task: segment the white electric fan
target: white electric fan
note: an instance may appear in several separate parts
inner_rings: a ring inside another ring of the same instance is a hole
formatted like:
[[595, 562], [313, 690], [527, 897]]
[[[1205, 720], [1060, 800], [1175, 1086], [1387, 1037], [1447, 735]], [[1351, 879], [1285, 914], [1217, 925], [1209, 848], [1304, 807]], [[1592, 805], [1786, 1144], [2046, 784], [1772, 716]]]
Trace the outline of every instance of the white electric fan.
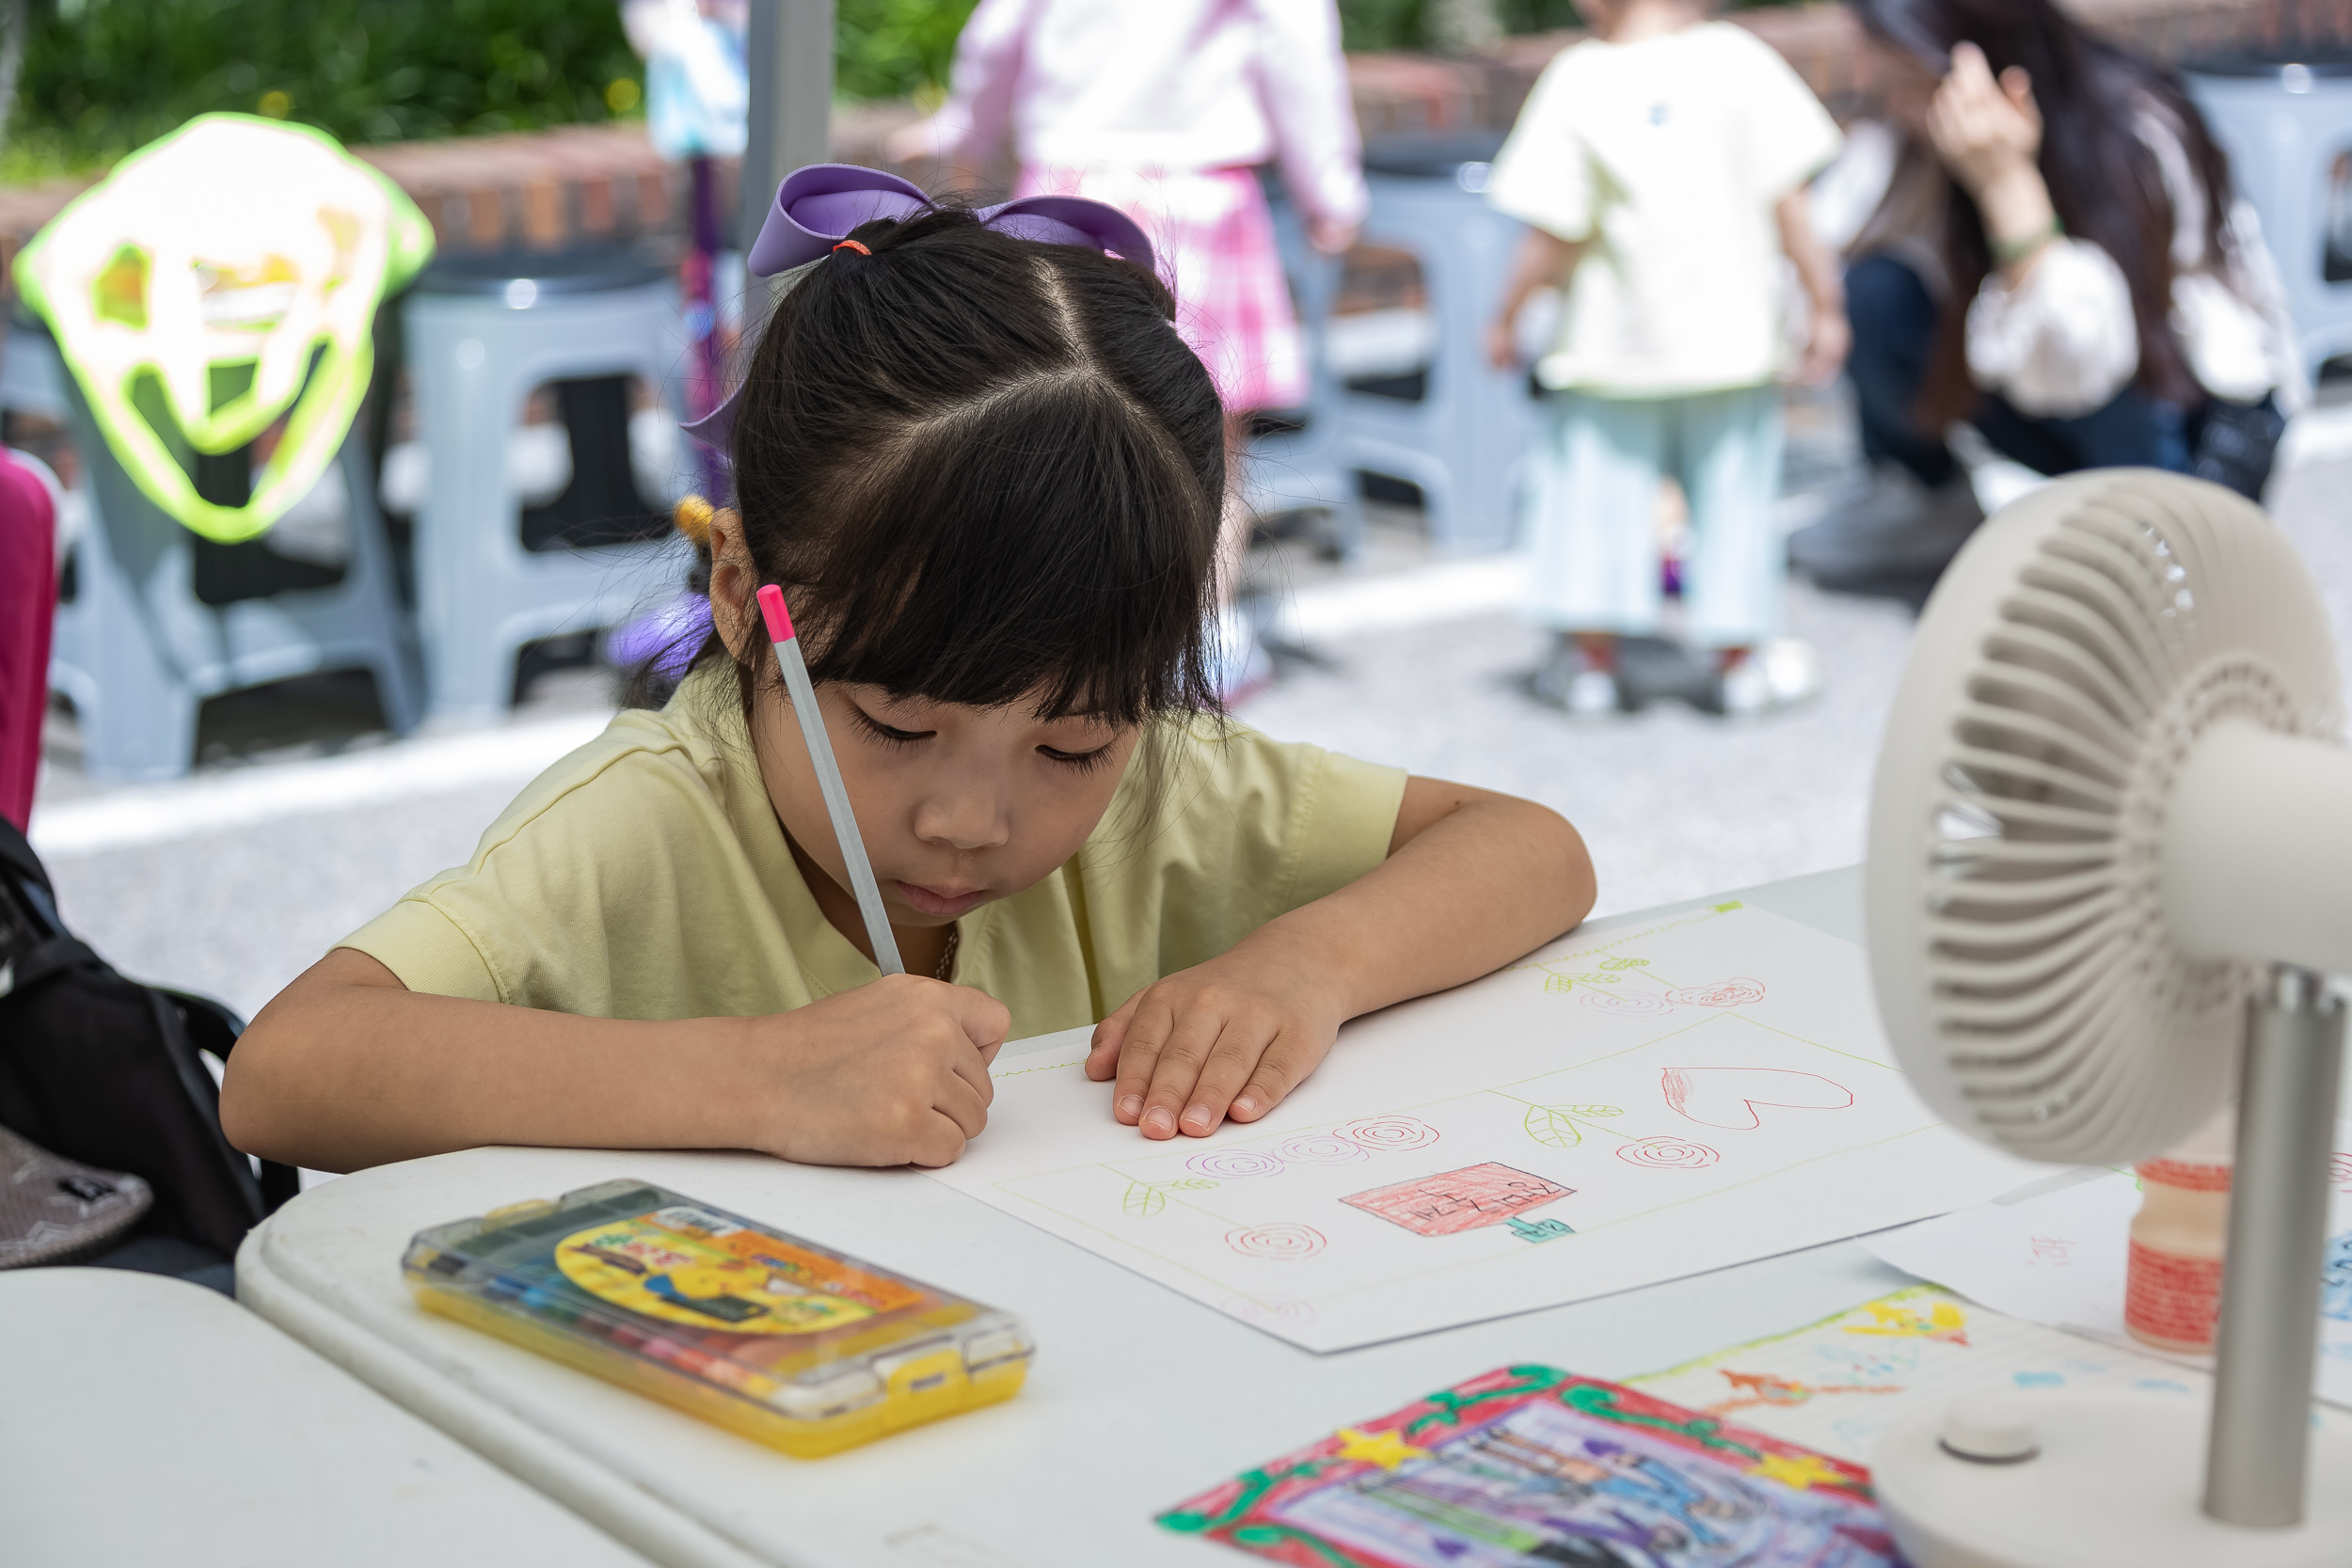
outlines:
[[2325, 976], [2352, 972], [2352, 752], [2341, 745], [2338, 673], [2320, 594], [2283, 537], [2256, 506], [2210, 483], [2148, 470], [2114, 469], [2061, 480], [1985, 522], [1945, 576], [1925, 610], [1878, 766], [1871, 813], [1866, 910], [1875, 989], [1889, 1037], [1915, 1088], [1957, 1128], [2031, 1160], [2114, 1165], [2165, 1151], [2238, 1095], [2238, 1139], [2211, 1414], [2182, 1397], [1992, 1396], [1896, 1428], [1872, 1460], [1878, 1497], [1916, 1568], [2352, 1566], [2352, 1440], [2314, 1426], [2311, 1398], [2344, 1013]]

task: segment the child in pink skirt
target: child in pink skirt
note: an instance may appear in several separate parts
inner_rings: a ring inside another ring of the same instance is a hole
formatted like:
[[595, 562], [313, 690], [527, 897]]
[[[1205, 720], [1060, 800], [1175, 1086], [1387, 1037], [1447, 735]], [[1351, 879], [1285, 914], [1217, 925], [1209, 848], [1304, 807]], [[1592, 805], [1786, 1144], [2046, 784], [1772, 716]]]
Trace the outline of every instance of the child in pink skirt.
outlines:
[[[1011, 157], [1019, 168], [1015, 195], [1082, 195], [1121, 207], [1146, 230], [1178, 300], [1177, 328], [1210, 370], [1227, 411], [1229, 457], [1238, 457], [1255, 410], [1298, 406], [1308, 396], [1308, 362], [1267, 209], [1252, 166], [1277, 161], [1317, 249], [1334, 255], [1350, 245], [1368, 205], [1334, 0], [980, 0], [959, 38], [950, 100], [932, 119], [897, 134], [886, 149], [895, 161], [981, 169]], [[1229, 615], [1224, 683], [1230, 698], [1262, 679], [1263, 657]], [[1229, 498], [1225, 562], [1228, 581], [1248, 536]]]

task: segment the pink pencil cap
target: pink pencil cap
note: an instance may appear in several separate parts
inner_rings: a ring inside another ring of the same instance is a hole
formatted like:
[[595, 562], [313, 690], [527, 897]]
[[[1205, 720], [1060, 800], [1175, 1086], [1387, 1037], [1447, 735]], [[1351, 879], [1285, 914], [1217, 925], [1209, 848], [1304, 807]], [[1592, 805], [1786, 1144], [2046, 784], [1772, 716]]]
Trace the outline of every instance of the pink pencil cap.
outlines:
[[756, 595], [772, 641], [781, 642], [792, 640], [795, 634], [781, 589], [778, 585], [769, 584], [758, 589]]

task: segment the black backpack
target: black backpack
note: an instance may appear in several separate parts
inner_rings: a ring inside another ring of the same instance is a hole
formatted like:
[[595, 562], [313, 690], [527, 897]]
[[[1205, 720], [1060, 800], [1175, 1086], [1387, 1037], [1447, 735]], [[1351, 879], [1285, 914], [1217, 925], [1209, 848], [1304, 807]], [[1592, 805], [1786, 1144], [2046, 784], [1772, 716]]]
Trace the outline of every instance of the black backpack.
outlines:
[[190, 1243], [223, 1261], [232, 1258], [246, 1231], [297, 1192], [298, 1173], [291, 1166], [253, 1162], [231, 1147], [220, 1129], [217, 1086], [199, 1053], [227, 1061], [244, 1022], [216, 1001], [129, 981], [63, 927], [46, 873], [23, 834], [0, 816], [0, 1126], [67, 1160], [142, 1178], [154, 1198], [138, 1233]]

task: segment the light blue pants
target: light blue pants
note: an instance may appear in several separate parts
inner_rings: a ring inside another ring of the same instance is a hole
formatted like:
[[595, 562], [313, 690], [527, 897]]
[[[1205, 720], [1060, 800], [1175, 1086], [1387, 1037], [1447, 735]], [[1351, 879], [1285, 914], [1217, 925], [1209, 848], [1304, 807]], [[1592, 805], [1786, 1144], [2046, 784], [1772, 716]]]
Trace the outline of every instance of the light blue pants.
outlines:
[[1658, 399], [1599, 397], [1567, 390], [1548, 394], [1549, 421], [1537, 439], [1528, 505], [1534, 576], [1530, 613], [1538, 624], [1557, 631], [1641, 635], [1658, 630], [1662, 595], [1656, 520], [1657, 487], [1661, 475], [1675, 476], [1688, 498], [1692, 529], [1682, 577], [1686, 637], [1702, 647], [1746, 646], [1775, 634], [1780, 625], [1787, 556], [1772, 520], [1783, 466], [1783, 417], [1779, 388], [1768, 386]]

